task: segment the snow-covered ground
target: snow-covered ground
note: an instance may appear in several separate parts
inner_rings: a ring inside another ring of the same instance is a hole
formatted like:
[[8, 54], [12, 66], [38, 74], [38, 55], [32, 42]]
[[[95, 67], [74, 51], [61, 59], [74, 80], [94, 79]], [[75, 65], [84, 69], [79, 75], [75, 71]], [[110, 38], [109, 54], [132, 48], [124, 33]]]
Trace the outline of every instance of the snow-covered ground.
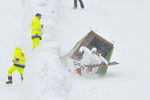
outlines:
[[[1, 0], [0, 7], [1, 16], [0, 17], [0, 25], [1, 29], [0, 46], [0, 94], [1, 100], [100, 100], [98, 99], [107, 100], [149, 100], [150, 98], [149, 94], [150, 90], [150, 80], [149, 78], [150, 74], [148, 62], [149, 53], [150, 49], [149, 44], [150, 20], [149, 5], [150, 1], [146, 0], [83, 0], [86, 9], [72, 9], [73, 5], [73, 0]], [[115, 44], [115, 49], [111, 60], [119, 61], [120, 65], [108, 68], [108, 73], [102, 77], [88, 77], [90, 78], [76, 76], [69, 73], [67, 71], [61, 63], [59, 57], [64, 55], [69, 52], [76, 43], [79, 40], [88, 33], [92, 29], [97, 33]], [[24, 74], [25, 77], [24, 82], [20, 82], [19, 74], [16, 71], [13, 75], [14, 85], [5, 85], [5, 81], [7, 80], [7, 71], [12, 64], [13, 51], [17, 45], [22, 47], [27, 57], [27, 65]], [[36, 12], [42, 13], [42, 19], [41, 21], [44, 26], [43, 33], [43, 39], [40, 46], [34, 51], [31, 50], [30, 27], [32, 20]]]

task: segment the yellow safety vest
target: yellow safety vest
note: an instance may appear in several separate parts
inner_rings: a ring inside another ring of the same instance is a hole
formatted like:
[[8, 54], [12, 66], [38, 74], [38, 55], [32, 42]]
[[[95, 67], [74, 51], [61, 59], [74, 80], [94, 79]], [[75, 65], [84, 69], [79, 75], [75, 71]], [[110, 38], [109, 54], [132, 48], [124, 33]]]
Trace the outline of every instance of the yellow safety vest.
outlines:
[[39, 18], [35, 16], [32, 22], [31, 33], [33, 35], [42, 35], [42, 27], [40, 23], [40, 19]]
[[26, 57], [21, 49], [16, 49], [14, 53], [14, 58], [13, 62], [14, 60], [14, 65], [20, 67], [24, 68], [25, 67], [25, 63]]

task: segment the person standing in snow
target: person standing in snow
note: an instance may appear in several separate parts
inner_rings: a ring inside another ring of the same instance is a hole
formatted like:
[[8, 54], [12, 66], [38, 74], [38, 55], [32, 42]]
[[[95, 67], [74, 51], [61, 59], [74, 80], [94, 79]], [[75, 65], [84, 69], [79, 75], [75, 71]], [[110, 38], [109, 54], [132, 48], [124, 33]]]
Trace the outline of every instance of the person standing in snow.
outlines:
[[21, 77], [22, 82], [23, 80], [23, 72], [25, 67], [25, 63], [26, 57], [23, 52], [21, 48], [22, 47], [16, 47], [16, 50], [14, 52], [14, 56], [13, 63], [14, 63], [8, 71], [8, 82], [7, 80], [6, 84], [12, 84], [12, 73], [16, 71], [18, 71]]
[[[78, 0], [82, 9], [84, 9], [84, 5], [82, 1], [83, 0]], [[72, 8], [77, 9], [77, 0], [74, 0], [74, 7]]]
[[42, 40], [42, 31], [43, 25], [41, 25], [40, 20], [42, 15], [39, 13], [37, 13], [34, 18], [32, 22], [32, 27], [31, 25], [32, 31], [31, 29], [32, 40], [33, 44], [32, 45], [32, 50], [33, 50], [40, 44], [40, 40]]

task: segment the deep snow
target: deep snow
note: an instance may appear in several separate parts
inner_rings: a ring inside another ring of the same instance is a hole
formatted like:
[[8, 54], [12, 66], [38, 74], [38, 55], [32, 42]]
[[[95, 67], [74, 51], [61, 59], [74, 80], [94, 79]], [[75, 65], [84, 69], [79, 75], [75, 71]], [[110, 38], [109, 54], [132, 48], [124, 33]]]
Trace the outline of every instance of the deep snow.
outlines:
[[[148, 60], [150, 48], [149, 45], [150, 20], [149, 5], [150, 1], [146, 0], [112, 0], [114, 1], [106, 0], [83, 0], [85, 4], [85, 10], [79, 9], [76, 10], [72, 9], [73, 5], [73, 0], [15, 0], [11, 1], [7, 0], [3, 0], [0, 4], [1, 9], [0, 24], [1, 29], [0, 46], [1, 57], [0, 58], [0, 97], [4, 100], [77, 100], [95, 100], [99, 99], [106, 100], [149, 100], [150, 84]], [[92, 29], [100, 35], [114, 43], [115, 49], [111, 60], [119, 61], [120, 65], [108, 68], [108, 73], [102, 77], [80, 77], [67, 72], [66, 68], [61, 63], [59, 57], [64, 55], [69, 52], [76, 43], [79, 40], [87, 34]], [[25, 80], [21, 84], [19, 75], [16, 71], [13, 75], [14, 77], [14, 85], [5, 85], [5, 81], [7, 80], [7, 71], [12, 63], [13, 51], [17, 45], [21, 45], [27, 56], [27, 65], [25, 69]], [[43, 33], [43, 39], [41, 45], [36, 50], [32, 51], [31, 49], [30, 28], [31, 22], [36, 12], [42, 13], [42, 22], [44, 26]]]

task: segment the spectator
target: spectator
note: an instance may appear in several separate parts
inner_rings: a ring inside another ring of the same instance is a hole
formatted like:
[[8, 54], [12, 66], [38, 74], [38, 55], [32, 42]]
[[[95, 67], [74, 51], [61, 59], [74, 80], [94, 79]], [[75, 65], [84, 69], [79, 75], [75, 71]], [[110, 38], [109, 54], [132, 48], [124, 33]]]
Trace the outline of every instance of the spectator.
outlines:
[[[82, 1], [83, 0], [78, 0], [82, 9], [84, 9], [84, 5]], [[77, 0], [74, 0], [74, 7], [72, 8], [77, 9]]]

